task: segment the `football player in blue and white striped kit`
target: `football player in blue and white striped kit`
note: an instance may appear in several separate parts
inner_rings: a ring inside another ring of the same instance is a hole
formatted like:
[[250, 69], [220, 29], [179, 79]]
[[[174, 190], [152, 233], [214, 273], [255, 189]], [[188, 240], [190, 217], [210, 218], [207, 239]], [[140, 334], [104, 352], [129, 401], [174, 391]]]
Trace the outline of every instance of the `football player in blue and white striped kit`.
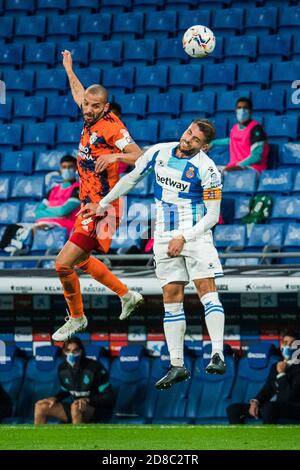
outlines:
[[170, 355], [171, 367], [165, 376], [156, 383], [156, 387], [160, 389], [167, 388], [178, 382], [189, 378], [190, 373], [184, 366], [184, 339], [186, 323], [183, 305], [185, 284], [193, 281], [201, 302], [204, 307], [206, 325], [212, 342], [212, 353], [211, 360], [206, 369], [207, 373], [223, 374], [226, 368], [223, 355], [224, 311], [216, 289], [215, 278], [224, 274], [213, 241], [211, 229], [218, 221], [219, 217], [222, 191], [221, 176], [214, 163], [205, 153], [216, 132], [213, 126], [208, 120], [194, 120], [178, 142], [164, 143], [152, 146], [136, 161], [134, 170], [122, 178], [110, 192], [100, 201], [99, 206], [90, 203], [82, 209], [83, 218], [96, 214], [103, 215], [108, 206], [116, 199], [126, 194], [149, 172], [155, 172], [154, 193], [156, 205], [156, 223], [154, 235], [154, 251], [157, 277], [162, 287], [165, 313], [164, 322], [164, 331]]

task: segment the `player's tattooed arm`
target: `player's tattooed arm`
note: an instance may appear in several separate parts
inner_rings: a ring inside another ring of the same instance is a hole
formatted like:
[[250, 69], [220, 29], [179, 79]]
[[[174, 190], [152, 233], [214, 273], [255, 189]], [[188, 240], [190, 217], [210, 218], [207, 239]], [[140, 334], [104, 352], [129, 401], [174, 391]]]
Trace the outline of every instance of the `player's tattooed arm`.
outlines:
[[69, 81], [70, 86], [72, 95], [74, 99], [74, 100], [79, 107], [81, 107], [83, 101], [84, 91], [85, 91], [83, 86], [77, 77], [73, 70], [73, 65], [72, 56], [70, 52], [71, 51], [65, 50], [62, 52], [63, 60], [63, 65], [67, 74]]

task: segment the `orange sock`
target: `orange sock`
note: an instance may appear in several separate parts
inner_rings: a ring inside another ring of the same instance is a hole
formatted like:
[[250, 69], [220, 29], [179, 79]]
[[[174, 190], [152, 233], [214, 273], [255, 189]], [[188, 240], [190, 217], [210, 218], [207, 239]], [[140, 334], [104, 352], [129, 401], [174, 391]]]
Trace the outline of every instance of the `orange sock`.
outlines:
[[55, 268], [60, 280], [63, 287], [65, 300], [66, 300], [71, 317], [78, 318], [84, 315], [82, 297], [80, 287], [79, 279], [75, 271], [71, 267], [62, 265], [56, 262]]
[[77, 265], [80, 269], [89, 274], [96, 280], [113, 291], [120, 297], [126, 294], [129, 290], [127, 286], [121, 282], [119, 278], [114, 275], [107, 267], [103, 262], [98, 259], [90, 256], [87, 260]]

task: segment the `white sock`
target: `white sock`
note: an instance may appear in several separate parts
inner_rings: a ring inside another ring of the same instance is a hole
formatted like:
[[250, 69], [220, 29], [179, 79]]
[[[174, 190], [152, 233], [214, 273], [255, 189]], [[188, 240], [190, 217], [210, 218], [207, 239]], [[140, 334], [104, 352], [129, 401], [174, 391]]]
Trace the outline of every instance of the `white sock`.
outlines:
[[165, 312], [164, 323], [164, 331], [167, 344], [170, 356], [171, 365], [176, 366], [183, 366], [184, 362], [184, 337], [186, 328], [185, 313], [184, 315], [183, 303], [168, 303], [164, 305]]
[[224, 327], [224, 323], [225, 319], [223, 307], [219, 299], [217, 292], [208, 293], [201, 297], [201, 301], [204, 307], [205, 318], [206, 324], [211, 341], [212, 347], [212, 355], [216, 352], [220, 354], [220, 358], [224, 360], [223, 351]]

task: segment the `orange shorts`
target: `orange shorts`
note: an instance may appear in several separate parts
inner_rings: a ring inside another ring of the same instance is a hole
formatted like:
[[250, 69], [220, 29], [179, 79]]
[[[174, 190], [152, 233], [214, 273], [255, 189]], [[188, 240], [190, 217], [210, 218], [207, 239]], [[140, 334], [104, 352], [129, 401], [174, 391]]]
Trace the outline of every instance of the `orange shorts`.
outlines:
[[70, 241], [78, 246], [83, 250], [88, 253], [94, 250], [98, 251], [102, 253], [107, 253], [111, 245], [113, 236], [119, 225], [120, 221], [120, 210], [118, 206], [110, 206], [105, 217], [101, 217], [95, 216], [84, 219], [80, 216], [77, 217], [75, 223], [73, 232], [69, 240]]

